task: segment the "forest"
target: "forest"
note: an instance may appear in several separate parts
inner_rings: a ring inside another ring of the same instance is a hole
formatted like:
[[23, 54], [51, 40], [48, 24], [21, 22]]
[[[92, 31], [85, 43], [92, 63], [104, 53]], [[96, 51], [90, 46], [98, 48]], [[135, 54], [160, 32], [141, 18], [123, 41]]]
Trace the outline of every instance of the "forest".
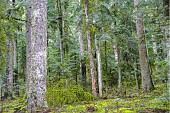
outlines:
[[169, 0], [0, 0], [0, 113], [88, 113], [92, 112], [97, 113], [170, 113], [170, 41]]

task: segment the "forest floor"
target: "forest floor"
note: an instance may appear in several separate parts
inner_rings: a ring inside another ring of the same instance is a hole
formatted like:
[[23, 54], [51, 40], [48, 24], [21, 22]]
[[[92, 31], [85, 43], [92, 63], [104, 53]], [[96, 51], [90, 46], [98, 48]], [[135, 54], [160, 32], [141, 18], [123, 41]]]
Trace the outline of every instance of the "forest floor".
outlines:
[[[162, 89], [166, 87], [164, 83], [164, 85], [157, 87], [158, 88], [151, 93], [139, 95], [138, 96], [130, 95], [120, 98], [104, 99], [97, 99], [93, 101], [89, 102], [84, 102], [67, 105], [63, 105], [62, 107], [48, 108], [45, 110], [38, 112], [41, 113], [88, 113], [92, 112], [97, 113], [168, 113], [168, 112], [170, 109], [170, 101], [167, 99], [169, 98], [168, 95], [167, 90], [162, 90]], [[0, 101], [0, 113], [26, 113], [21, 111], [25, 109], [26, 102], [25, 104], [24, 98], [19, 98], [12, 100]]]

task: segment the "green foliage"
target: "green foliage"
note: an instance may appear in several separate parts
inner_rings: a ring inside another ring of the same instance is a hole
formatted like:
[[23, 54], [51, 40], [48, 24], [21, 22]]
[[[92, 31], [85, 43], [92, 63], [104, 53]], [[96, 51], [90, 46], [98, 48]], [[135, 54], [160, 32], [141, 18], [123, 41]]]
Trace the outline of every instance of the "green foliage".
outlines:
[[26, 110], [26, 94], [24, 94], [23, 97], [18, 98], [11, 100], [0, 101], [0, 112], [4, 111], [2, 112], [4, 113], [12, 113], [16, 112], [14, 113], [25, 112]]
[[61, 106], [65, 104], [70, 104], [75, 102], [84, 101], [90, 101], [94, 100], [94, 97], [88, 92], [83, 90], [82, 86], [76, 83], [75, 81], [66, 79], [61, 79], [58, 83], [54, 84], [50, 87], [47, 90], [47, 101], [49, 105], [49, 106], [53, 106], [53, 107], [57, 106]]

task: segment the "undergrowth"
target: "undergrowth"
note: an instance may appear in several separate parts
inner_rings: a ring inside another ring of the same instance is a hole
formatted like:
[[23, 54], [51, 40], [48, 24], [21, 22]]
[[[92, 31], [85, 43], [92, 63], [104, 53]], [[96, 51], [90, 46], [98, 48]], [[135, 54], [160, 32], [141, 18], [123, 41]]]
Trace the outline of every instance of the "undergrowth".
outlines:
[[[111, 99], [105, 99], [107, 100], [101, 99], [93, 100], [94, 98], [91, 94], [83, 90], [81, 86], [72, 81], [63, 80], [49, 88], [48, 89], [47, 94], [47, 98], [49, 107], [46, 109], [48, 110], [52, 113], [91, 113], [89, 112], [98, 113], [164, 113], [168, 111], [170, 106], [167, 87], [166, 84], [157, 85], [155, 90], [154, 91], [150, 93], [144, 94], [141, 93], [136, 96], [129, 97], [130, 94], [134, 94], [132, 93], [134, 92], [128, 93], [128, 97], [126, 96], [118, 98], [118, 97]], [[24, 96], [23, 98], [19, 98], [14, 100], [11, 100], [0, 102], [0, 110], [4, 111], [0, 113], [18, 113], [20, 112], [16, 112], [16, 110], [25, 112], [26, 104], [26, 97]], [[57, 91], [60, 90], [62, 91]]]

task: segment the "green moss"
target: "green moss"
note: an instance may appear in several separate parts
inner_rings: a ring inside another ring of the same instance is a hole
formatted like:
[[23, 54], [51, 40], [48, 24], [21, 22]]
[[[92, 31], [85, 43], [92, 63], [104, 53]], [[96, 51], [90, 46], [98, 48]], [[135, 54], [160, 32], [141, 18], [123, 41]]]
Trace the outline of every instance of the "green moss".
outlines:
[[117, 110], [114, 110], [114, 112], [123, 113], [137, 113], [129, 108], [121, 108]]
[[[164, 85], [157, 86], [157, 91], [150, 93], [141, 95], [137, 97], [129, 98], [119, 98], [103, 100], [94, 100], [94, 97], [88, 92], [84, 91], [82, 87], [74, 81], [70, 81], [65, 79], [62, 79], [62, 80], [48, 88], [47, 95], [48, 104], [50, 108], [46, 109], [55, 108], [54, 111], [57, 112], [56, 107], [62, 113], [73, 113], [88, 112], [88, 108], [89, 110], [91, 108], [95, 110], [94, 113], [115, 113], [113, 112], [120, 113], [132, 113], [145, 112], [149, 112], [155, 110], [162, 110], [167, 111], [169, 108], [168, 94], [167, 90], [161, 90]], [[3, 105], [6, 111], [8, 110], [9, 113], [13, 111], [15, 107], [22, 108], [23, 110], [26, 104], [27, 103], [24, 103], [26, 98], [26, 94], [21, 100], [21, 98], [14, 100], [7, 101], [4, 103], [0, 103], [0, 105], [4, 104]], [[155, 96], [155, 92], [160, 92], [158, 93], [160, 94]]]
[[86, 111], [86, 107], [83, 105], [74, 105], [76, 106], [69, 105], [66, 110], [68, 111], [75, 112], [79, 112], [77, 111], [81, 112], [85, 112]]
[[19, 111], [25, 111], [26, 107], [26, 96], [25, 94], [22, 98], [18, 98], [14, 100], [6, 100], [2, 102], [0, 100], [0, 110], [3, 109], [3, 113], [14, 113], [14, 111], [17, 112], [15, 110], [17, 109]]
[[74, 81], [72, 81], [65, 79], [61, 79], [58, 83], [53, 85], [49, 88], [47, 90], [47, 101], [49, 105], [49, 106], [53, 107], [60, 106], [67, 104], [70, 104], [81, 101], [92, 101], [94, 98], [90, 93], [83, 90], [82, 86], [78, 84]]

